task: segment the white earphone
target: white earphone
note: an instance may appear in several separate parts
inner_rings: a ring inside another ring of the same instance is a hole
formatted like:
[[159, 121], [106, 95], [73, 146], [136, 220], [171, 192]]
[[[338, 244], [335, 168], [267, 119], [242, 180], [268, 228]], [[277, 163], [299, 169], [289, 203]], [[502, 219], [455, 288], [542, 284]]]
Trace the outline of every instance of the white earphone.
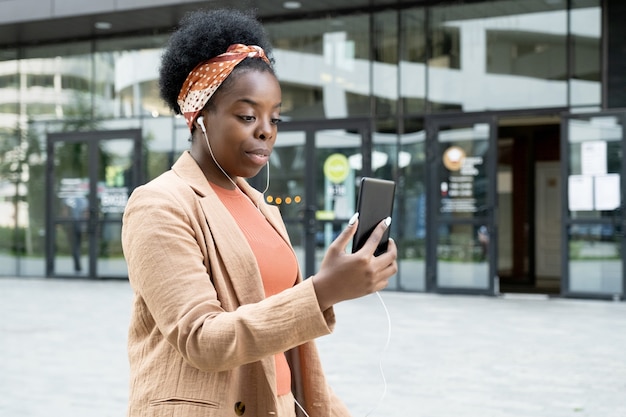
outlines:
[[202, 131], [206, 134], [206, 129], [203, 122], [203, 116], [199, 116], [197, 119], [198, 124]]

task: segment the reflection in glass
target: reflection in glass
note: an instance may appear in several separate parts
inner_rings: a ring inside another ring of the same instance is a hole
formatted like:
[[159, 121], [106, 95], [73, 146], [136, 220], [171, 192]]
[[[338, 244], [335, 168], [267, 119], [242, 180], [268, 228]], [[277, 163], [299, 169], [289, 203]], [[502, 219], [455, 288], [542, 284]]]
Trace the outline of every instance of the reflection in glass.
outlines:
[[23, 181], [23, 166], [20, 160], [21, 148], [20, 138], [18, 130], [19, 112], [19, 104], [17, 100], [19, 89], [18, 65], [16, 60], [17, 50], [6, 49], [0, 53], [0, 216], [0, 274], [15, 275], [17, 271], [17, 264], [12, 258], [23, 253], [25, 232], [28, 222], [28, 218], [26, 198], [26, 187]]
[[569, 271], [569, 291], [617, 294], [622, 292], [622, 278], [621, 243], [624, 232], [621, 228], [622, 208], [622, 198], [621, 188], [623, 126], [618, 118], [609, 116], [603, 117], [582, 117], [568, 120], [569, 153], [568, 192], [568, 210], [570, 221], [575, 221], [568, 227]]
[[404, 107], [403, 112], [407, 114], [421, 112], [425, 110], [426, 93], [426, 63], [427, 49], [425, 33], [425, 8], [413, 9], [403, 10], [400, 15], [401, 21], [400, 44], [402, 46], [399, 69], [400, 87], [401, 100]]
[[374, 80], [373, 96], [375, 105], [375, 113], [377, 117], [388, 117], [396, 114], [397, 110], [398, 96], [398, 12], [395, 11], [391, 12], [382, 12], [374, 15], [373, 32], [372, 38], [374, 42], [373, 69], [372, 79]]
[[527, 251], [525, 245], [516, 244], [514, 237], [514, 207], [513, 184], [515, 149], [514, 139], [498, 139], [497, 195], [498, 207], [498, 255], [497, 268], [499, 277], [510, 277], [515, 275], [516, 257], [522, 258], [523, 262], [517, 262], [522, 265], [518, 267], [523, 275], [528, 274], [528, 260]]
[[368, 16], [364, 15], [269, 24], [266, 26], [274, 47], [274, 54], [277, 64], [277, 74], [282, 87], [282, 109], [281, 114], [286, 120], [332, 118], [343, 118], [370, 114], [370, 53], [370, 33]]
[[63, 132], [47, 138], [52, 146], [50, 178], [53, 182], [49, 195], [50, 226], [46, 231], [49, 241], [46, 271], [53, 276], [127, 277], [127, 271], [121, 248], [121, 220], [130, 193], [138, 176], [136, 170], [137, 166], [133, 164], [136, 137], [130, 136], [118, 136], [111, 132], [110, 139], [96, 137], [85, 134], [66, 136]]
[[430, 11], [431, 26], [429, 35], [431, 55], [428, 61], [428, 96], [433, 110], [447, 110], [480, 111], [493, 109], [531, 108], [561, 106], [567, 105], [567, 57], [566, 50], [567, 28], [567, 2], [534, 0], [521, 1], [494, 1], [457, 5], [434, 6]]
[[166, 42], [167, 35], [156, 36], [98, 40], [95, 45], [96, 50], [94, 54], [95, 70], [97, 81], [95, 93], [96, 100], [100, 103], [95, 109], [99, 117], [118, 117], [171, 115], [170, 111], [160, 97], [158, 86], [158, 73], [162, 49]]
[[441, 223], [437, 231], [438, 240], [437, 251], [437, 282], [440, 287], [454, 287], [487, 289], [489, 285], [488, 262], [488, 238], [483, 226], [477, 227], [471, 224], [459, 224]]
[[76, 43], [30, 47], [24, 49], [24, 57], [20, 61], [20, 72], [25, 84], [21, 93], [22, 101], [22, 110], [33, 120], [69, 119], [74, 120], [90, 120], [92, 113], [92, 100], [91, 91], [94, 83], [93, 74], [93, 64], [90, 45], [89, 41]]
[[[270, 174], [269, 189], [265, 194], [266, 202], [279, 208], [287, 227], [289, 235], [299, 260], [302, 273], [306, 274], [306, 251], [309, 251], [312, 270], [317, 270], [328, 246], [345, 226], [354, 211], [358, 189], [357, 182], [362, 171], [361, 134], [339, 129], [335, 130], [320, 130], [315, 132], [315, 156], [306, 155], [306, 131], [280, 131], [270, 161]], [[265, 189], [266, 173], [264, 169], [253, 180], [257, 189]], [[314, 167], [307, 167], [307, 157], [314, 163]], [[306, 246], [308, 238], [312, 247]], [[309, 185], [315, 188], [307, 191]]]
[[392, 232], [398, 246], [399, 270], [401, 279], [400, 286], [405, 289], [420, 291], [425, 291], [426, 227], [426, 218], [427, 196], [425, 180], [425, 135], [422, 119], [418, 120], [407, 120], [404, 125], [408, 132], [400, 136], [400, 146], [397, 158], [397, 178], [398, 190], [402, 190], [396, 196], [395, 212], [392, 224]]
[[571, 0], [572, 8], [570, 16], [570, 34], [572, 53], [572, 65], [570, 83], [570, 106], [598, 106], [601, 102], [601, 33], [602, 21], [600, 0]]
[[569, 151], [568, 194], [568, 210], [572, 219], [592, 219], [612, 217], [621, 215], [621, 198], [620, 175], [622, 168], [622, 158], [621, 153], [623, 128], [618, 118], [612, 117], [598, 117], [582, 118], [568, 120]]
[[88, 232], [90, 216], [89, 209], [90, 190], [88, 162], [88, 145], [84, 143], [58, 142], [54, 144], [55, 165], [54, 172], [56, 181], [54, 188], [52, 199], [54, 206], [50, 208], [53, 212], [54, 224], [54, 273], [64, 275], [88, 275], [88, 264], [89, 242]]
[[488, 150], [489, 126], [485, 124], [477, 124], [471, 126], [463, 127], [443, 128], [439, 132], [440, 151], [439, 160], [443, 162], [439, 165], [438, 183], [440, 188], [439, 212], [443, 219], [455, 219], [481, 217], [486, 214], [487, 206], [487, 189], [488, 179], [486, 175], [486, 171]]
[[[541, 108], [553, 106], [598, 106], [601, 101], [601, 37], [602, 29], [601, 0], [515, 0], [472, 2], [440, 2], [434, 6], [375, 12], [268, 24], [268, 29], [274, 44], [278, 73], [283, 89], [283, 114], [286, 119], [313, 119], [376, 116], [373, 159], [390, 158], [373, 174], [382, 177], [398, 176], [403, 192], [396, 210], [403, 210], [406, 223], [392, 223], [404, 243], [400, 250], [410, 277], [401, 285], [413, 285], [413, 279], [422, 280], [424, 183], [422, 178], [424, 149], [421, 123], [407, 120], [403, 129], [394, 118], [401, 109], [404, 115], [449, 110], [473, 111]], [[173, 119], [158, 94], [157, 84], [160, 53], [168, 34], [28, 46], [0, 51], [0, 261], [0, 274], [41, 275], [43, 270], [44, 229], [44, 132], [103, 130], [133, 127], [143, 129], [145, 152], [145, 179], [152, 179], [170, 167], [181, 152], [188, 148], [189, 133], [182, 119]], [[609, 221], [622, 215], [621, 202], [605, 198], [596, 206], [595, 189], [611, 189], [621, 182], [621, 125], [613, 119], [571, 121], [570, 176], [585, 176], [583, 142], [604, 142], [606, 147], [606, 175], [591, 178], [591, 194], [576, 193], [591, 202], [591, 209], [567, 211], [574, 221]], [[271, 164], [272, 174], [277, 173], [281, 211], [290, 219], [302, 218], [305, 168], [303, 168], [304, 143], [285, 145], [284, 155]], [[486, 203], [480, 175], [472, 183], [477, 213], [450, 211], [451, 194], [468, 191], [449, 180], [441, 191], [447, 195], [438, 209], [454, 220], [475, 219]], [[477, 152], [480, 142], [449, 142], [466, 153]], [[67, 230], [56, 241], [66, 257], [72, 255]], [[298, 222], [287, 224], [301, 250], [303, 230]], [[512, 258], [512, 244], [505, 247], [501, 238], [499, 260]], [[322, 224], [323, 245], [339, 226]], [[395, 133], [402, 133], [400, 150], [386, 142]], [[323, 195], [310, 205], [323, 208], [327, 201]], [[505, 200], [511, 193], [499, 193], [501, 214]], [[499, 237], [509, 233], [500, 226]], [[339, 148], [334, 151], [355, 159]], [[319, 192], [325, 191], [318, 180]], [[392, 0], [377, 3], [393, 4]]]
[[[60, 217], [65, 220], [62, 229], [62, 233], [57, 233], [57, 247], [62, 246], [64, 242], [67, 242], [72, 259], [74, 272], [81, 273], [86, 263], [84, 258], [87, 243], [86, 234], [86, 229], [88, 217], [88, 202], [87, 193], [78, 189], [71, 190], [68, 186], [74, 181], [67, 181], [61, 185], [62, 188], [66, 188], [63, 192], [69, 195], [63, 198], [63, 206], [60, 213]], [[63, 263], [63, 259], [57, 256], [57, 272], [66, 273], [67, 266]], [[82, 185], [82, 183], [78, 183], [75, 185]]]
[[132, 179], [131, 169], [134, 143], [133, 139], [112, 139], [99, 141], [98, 153], [100, 162], [97, 181], [98, 221], [98, 229], [96, 233], [98, 245], [97, 252], [97, 270], [99, 276], [127, 276], [127, 267], [123, 257], [121, 241], [121, 221], [132, 187]]
[[621, 241], [623, 237], [623, 232], [618, 224], [596, 223], [570, 225], [568, 229], [569, 243], [569, 290], [574, 292], [597, 293], [613, 295], [623, 293], [622, 280]]
[[[316, 139], [315, 143], [316, 151], [316, 179], [315, 190], [317, 211], [316, 215], [319, 227], [316, 238], [316, 270], [318, 269], [328, 246], [347, 224], [347, 222], [354, 212], [358, 193], [358, 182], [363, 170], [363, 158], [361, 152], [361, 133], [353, 133], [343, 130], [325, 130], [316, 132]], [[380, 153], [378, 159], [375, 153], [372, 157], [372, 170], [374, 171], [387, 163], [386, 154]]]
[[[49, 55], [44, 55], [37, 59], [25, 59], [23, 65], [17, 60], [18, 50], [5, 48], [0, 53], [0, 274], [13, 275], [42, 275], [44, 268], [43, 258], [44, 244], [43, 229], [45, 208], [44, 199], [44, 172], [43, 168], [45, 148], [40, 142], [39, 136], [25, 125], [24, 121], [42, 118], [41, 114], [56, 115], [56, 102], [66, 100], [66, 95], [56, 95], [57, 87], [50, 88], [51, 68], [45, 66], [50, 63]], [[20, 52], [32, 58], [36, 55], [34, 48]], [[69, 64], [56, 60], [59, 67]], [[47, 111], [42, 111], [41, 107], [47, 107]], [[19, 74], [20, 68], [24, 75]]]
[[437, 282], [440, 287], [458, 287], [487, 289], [489, 285], [489, 265], [488, 261], [489, 241], [489, 232], [487, 228], [488, 214], [488, 181], [487, 174], [490, 126], [480, 123], [465, 125], [441, 126], [438, 133], [439, 151], [437, 159], [438, 172], [437, 183], [439, 190], [436, 233], [437, 237]]
[[[146, 180], [148, 181], [155, 178], [159, 175], [171, 168], [183, 151], [190, 149], [190, 132], [187, 125], [183, 122], [184, 118], [159, 117], [155, 118], [150, 117], [143, 119], [142, 127], [143, 145], [146, 154], [145, 163]], [[181, 125], [176, 123], [181, 121]]]
[[27, 276], [42, 276], [45, 272], [45, 266], [44, 262], [45, 254], [45, 215], [47, 211], [47, 207], [44, 203], [45, 199], [45, 182], [43, 161], [33, 156], [28, 160], [35, 161], [29, 168], [28, 192], [27, 203], [24, 215], [19, 217], [28, 219], [24, 229], [23, 252], [26, 256], [19, 260], [20, 264], [19, 273]]

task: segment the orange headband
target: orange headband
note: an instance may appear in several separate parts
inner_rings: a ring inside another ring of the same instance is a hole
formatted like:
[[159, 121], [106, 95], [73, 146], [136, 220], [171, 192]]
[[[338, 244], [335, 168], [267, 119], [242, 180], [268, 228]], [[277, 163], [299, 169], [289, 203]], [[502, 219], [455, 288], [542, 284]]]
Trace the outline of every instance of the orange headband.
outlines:
[[266, 56], [262, 48], [254, 45], [248, 46], [241, 44], [235, 44], [228, 47], [226, 52], [196, 66], [187, 77], [178, 96], [177, 101], [188, 125], [190, 130], [193, 130], [193, 124], [198, 115], [203, 108], [217, 89], [231, 73], [236, 65], [248, 57], [254, 57], [261, 58], [270, 65], [270, 61]]

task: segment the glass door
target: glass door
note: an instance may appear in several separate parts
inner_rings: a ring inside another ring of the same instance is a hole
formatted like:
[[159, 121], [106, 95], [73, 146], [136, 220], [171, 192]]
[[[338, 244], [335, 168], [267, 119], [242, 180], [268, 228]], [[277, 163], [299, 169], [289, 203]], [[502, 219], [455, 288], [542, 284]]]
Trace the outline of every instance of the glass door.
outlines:
[[427, 119], [428, 173], [431, 193], [428, 208], [427, 236], [428, 242], [427, 281], [428, 289], [440, 292], [473, 293], [493, 294], [497, 289], [495, 275], [497, 239], [495, 215], [496, 211], [496, 138], [497, 126], [494, 116], [476, 117], [434, 117]]
[[[266, 201], [279, 207], [287, 227], [292, 244], [298, 256], [303, 275], [307, 277], [315, 273], [328, 246], [347, 223], [355, 208], [359, 177], [371, 172], [371, 133], [368, 119], [351, 119], [346, 120], [299, 121], [281, 123], [276, 144], [270, 160], [269, 175], [269, 187], [265, 195]], [[257, 189], [263, 190], [266, 186], [268, 172], [263, 169], [251, 182]]]
[[623, 298], [626, 285], [625, 270], [625, 240], [624, 233], [626, 222], [624, 211], [624, 166], [626, 111], [568, 115], [562, 118], [563, 139], [562, 144], [562, 162], [563, 192], [562, 218], [565, 219], [562, 229], [563, 253], [562, 263], [564, 295], [618, 299]]
[[140, 181], [141, 165], [141, 130], [126, 130], [122, 131], [50, 133], [47, 139], [47, 170], [46, 261], [46, 276], [55, 277], [127, 278], [127, 270], [121, 247], [121, 222], [124, 209], [130, 193]]

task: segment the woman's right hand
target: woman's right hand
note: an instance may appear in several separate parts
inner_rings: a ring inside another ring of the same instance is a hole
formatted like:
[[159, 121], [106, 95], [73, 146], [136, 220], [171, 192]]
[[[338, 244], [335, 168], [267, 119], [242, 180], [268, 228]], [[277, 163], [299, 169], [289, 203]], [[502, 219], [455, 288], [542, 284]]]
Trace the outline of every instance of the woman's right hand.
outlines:
[[358, 220], [344, 229], [340, 235], [330, 244], [322, 262], [319, 271], [312, 277], [314, 286], [319, 304], [322, 311], [339, 302], [364, 296], [383, 289], [387, 286], [389, 278], [397, 272], [397, 249], [394, 241], [390, 238], [387, 251], [379, 256], [373, 255], [385, 231], [389, 226], [391, 219], [387, 218], [379, 223], [361, 249], [354, 253], [347, 253], [346, 248], [353, 237], [358, 224]]

